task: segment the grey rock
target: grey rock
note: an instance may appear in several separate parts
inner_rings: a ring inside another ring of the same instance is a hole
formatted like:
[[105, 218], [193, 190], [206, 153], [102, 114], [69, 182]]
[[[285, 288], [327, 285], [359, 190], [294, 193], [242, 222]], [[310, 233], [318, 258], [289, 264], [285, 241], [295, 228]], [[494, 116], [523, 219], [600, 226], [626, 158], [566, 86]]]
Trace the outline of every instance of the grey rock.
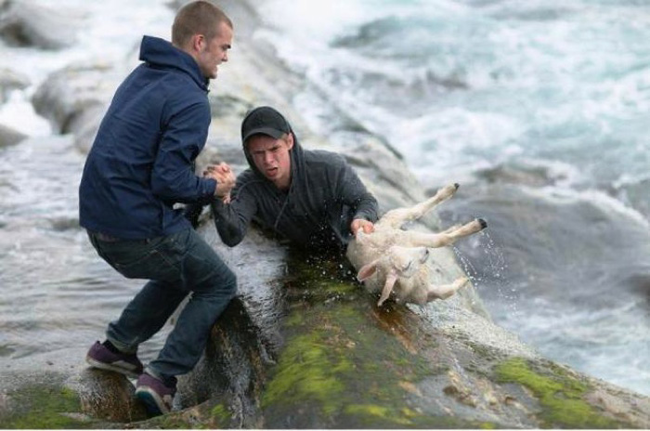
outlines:
[[15, 130], [7, 126], [0, 124], [0, 148], [5, 147], [16, 144], [27, 138], [27, 136], [21, 132]]
[[84, 65], [74, 65], [55, 72], [42, 83], [32, 98], [32, 102], [37, 113], [50, 121], [53, 128], [56, 132], [64, 134], [74, 134], [76, 146], [83, 152], [87, 152], [91, 145], [95, 134], [107, 106], [111, 99], [118, 84], [123, 77], [122, 70], [105, 64], [97, 63], [92, 63]]
[[11, 92], [15, 90], [21, 90], [27, 88], [31, 83], [28, 77], [6, 68], [0, 69], [0, 103], [6, 102]]
[[52, 74], [40, 86], [32, 98], [32, 102], [37, 113], [50, 121], [54, 129], [60, 133], [77, 133], [83, 124], [83, 119], [90, 116], [88, 112], [97, 106], [102, 106], [110, 96], [109, 89], [102, 88], [99, 83], [105, 81], [109, 68], [101, 65], [93, 66], [69, 66]]
[[72, 45], [76, 38], [75, 32], [76, 26], [67, 15], [58, 10], [36, 4], [32, 2], [8, 0], [0, 4], [0, 35], [8, 44], [18, 46], [33, 46], [44, 49], [57, 50]]

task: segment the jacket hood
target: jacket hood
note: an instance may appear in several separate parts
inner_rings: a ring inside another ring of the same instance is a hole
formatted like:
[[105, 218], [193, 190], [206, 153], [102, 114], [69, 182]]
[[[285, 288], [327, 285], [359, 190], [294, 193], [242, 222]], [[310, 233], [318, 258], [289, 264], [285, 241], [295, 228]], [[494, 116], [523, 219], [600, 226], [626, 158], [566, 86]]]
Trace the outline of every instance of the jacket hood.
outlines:
[[160, 38], [149, 36], [144, 36], [141, 43], [139, 59], [155, 67], [172, 68], [180, 70], [188, 74], [197, 84], [201, 88], [208, 92], [208, 86], [209, 80], [203, 76], [195, 59], [187, 53], [180, 49], [174, 46], [169, 42]]

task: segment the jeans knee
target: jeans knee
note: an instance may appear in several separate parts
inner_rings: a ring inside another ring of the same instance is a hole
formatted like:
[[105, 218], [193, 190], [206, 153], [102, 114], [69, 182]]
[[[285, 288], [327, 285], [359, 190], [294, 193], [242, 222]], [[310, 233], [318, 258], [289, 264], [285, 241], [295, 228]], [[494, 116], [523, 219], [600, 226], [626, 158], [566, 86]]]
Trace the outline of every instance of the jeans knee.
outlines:
[[223, 288], [225, 292], [230, 298], [234, 297], [237, 291], [237, 276], [232, 270], [228, 269], [224, 275]]
[[235, 296], [237, 289], [237, 278], [235, 273], [230, 268], [223, 266], [214, 272], [210, 281], [211, 289], [210, 287], [211, 294], [217, 294], [219, 297], [231, 299]]

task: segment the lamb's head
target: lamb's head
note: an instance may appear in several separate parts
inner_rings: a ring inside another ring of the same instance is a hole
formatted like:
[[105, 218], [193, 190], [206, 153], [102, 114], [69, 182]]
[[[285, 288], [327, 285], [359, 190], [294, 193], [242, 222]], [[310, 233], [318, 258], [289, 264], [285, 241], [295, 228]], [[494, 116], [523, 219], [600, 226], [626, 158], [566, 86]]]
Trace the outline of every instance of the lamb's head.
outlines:
[[363, 282], [377, 272], [381, 274], [385, 275], [385, 281], [378, 304], [380, 307], [389, 296], [393, 290], [397, 281], [409, 279], [415, 275], [429, 258], [429, 250], [425, 247], [406, 247], [394, 245], [388, 248], [384, 256], [370, 263], [363, 266], [359, 271], [357, 276], [358, 280]]

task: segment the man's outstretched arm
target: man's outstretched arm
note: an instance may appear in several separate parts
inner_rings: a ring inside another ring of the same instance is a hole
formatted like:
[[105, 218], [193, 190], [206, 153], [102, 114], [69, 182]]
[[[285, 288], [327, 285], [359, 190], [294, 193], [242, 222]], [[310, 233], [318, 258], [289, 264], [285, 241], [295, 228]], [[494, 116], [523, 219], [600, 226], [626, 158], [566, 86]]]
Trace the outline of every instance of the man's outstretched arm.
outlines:
[[233, 191], [232, 198], [226, 203], [221, 199], [215, 199], [211, 204], [215, 225], [221, 240], [228, 246], [233, 247], [240, 243], [245, 236], [249, 225], [254, 215], [256, 214], [257, 208], [254, 198], [242, 188], [236, 187]]

